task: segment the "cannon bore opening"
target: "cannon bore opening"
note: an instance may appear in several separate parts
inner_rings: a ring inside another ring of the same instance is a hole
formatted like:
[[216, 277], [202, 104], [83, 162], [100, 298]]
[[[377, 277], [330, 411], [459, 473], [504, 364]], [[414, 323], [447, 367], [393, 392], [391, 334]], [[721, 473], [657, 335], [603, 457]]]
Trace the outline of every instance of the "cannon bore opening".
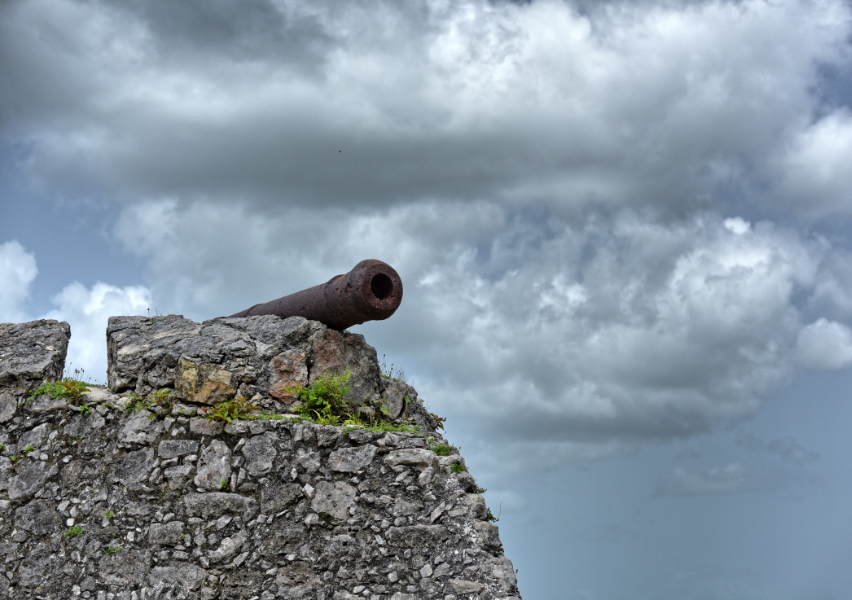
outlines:
[[393, 291], [393, 283], [390, 277], [382, 273], [379, 273], [372, 278], [371, 283], [371, 291], [376, 298], [382, 300], [390, 296]]
[[257, 304], [230, 317], [234, 318], [274, 314], [282, 318], [297, 316], [321, 322], [330, 328], [340, 330], [369, 321], [386, 319], [394, 313], [402, 300], [403, 290], [402, 282], [394, 269], [381, 261], [371, 259], [360, 262], [348, 273], [333, 277], [328, 282], [261, 304]]

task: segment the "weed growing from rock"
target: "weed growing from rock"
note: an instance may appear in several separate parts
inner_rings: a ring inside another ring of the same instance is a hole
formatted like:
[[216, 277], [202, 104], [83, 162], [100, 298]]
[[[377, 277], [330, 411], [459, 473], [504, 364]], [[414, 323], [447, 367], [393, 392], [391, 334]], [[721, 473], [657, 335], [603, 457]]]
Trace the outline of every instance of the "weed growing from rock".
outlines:
[[139, 396], [136, 392], [133, 392], [127, 396], [127, 402], [124, 409], [128, 412], [136, 412], [146, 408], [146, 404]]
[[231, 400], [223, 402], [210, 409], [207, 415], [207, 421], [217, 421], [225, 423], [229, 423], [235, 420], [245, 419], [249, 417], [251, 412], [260, 408], [252, 404], [245, 397], [239, 396]]
[[465, 466], [459, 463], [455, 463], [450, 466], [451, 471], [455, 474], [459, 474], [463, 472], [466, 472], [467, 470]]
[[76, 406], [81, 402], [84, 396], [89, 390], [87, 384], [78, 381], [70, 380], [62, 380], [54, 383], [46, 383], [28, 394], [27, 402], [41, 395], [47, 395], [58, 400], [64, 400]]
[[92, 381], [92, 377], [85, 378], [85, 369], [74, 369], [72, 372], [70, 362], [67, 368], [66, 366], [63, 374], [62, 381], [72, 381], [84, 384], [89, 387], [106, 387], [106, 385]]
[[386, 356], [384, 353], [380, 365], [380, 369], [382, 377], [393, 380], [393, 381], [407, 383], [405, 377], [405, 373], [402, 368], [398, 368], [395, 373], [393, 362], [388, 369], [386, 362]]
[[63, 537], [68, 538], [79, 537], [83, 532], [82, 528], [78, 526], [70, 527], [63, 535]]
[[498, 522], [500, 516], [502, 512], [502, 502], [500, 505], [500, 510], [498, 511], [498, 515], [495, 517], [490, 509], [487, 509], [487, 513], [486, 518], [489, 522]]
[[323, 425], [358, 424], [360, 423], [350, 422], [358, 417], [352, 414], [351, 409], [343, 400], [351, 388], [349, 382], [351, 375], [351, 369], [347, 368], [341, 375], [335, 375], [325, 372], [310, 386], [299, 385], [285, 388], [286, 392], [296, 395], [305, 403], [296, 410], [302, 416]]
[[444, 430], [444, 426], [443, 424], [447, 419], [441, 417], [434, 413], [429, 413], [434, 421], [436, 429]]
[[174, 398], [172, 395], [172, 391], [164, 388], [161, 388], [150, 396], [145, 408], [152, 408], [156, 407], [156, 412], [149, 417], [149, 420], [158, 416], [164, 417], [170, 414], [174, 406]]
[[437, 455], [442, 456], [448, 456], [453, 454], [453, 450], [449, 446], [442, 444], [437, 445], [433, 445], [432, 449]]
[[293, 386], [285, 389], [286, 392], [296, 395], [303, 401], [303, 406], [296, 409], [301, 417], [321, 425], [344, 426], [346, 432], [361, 428], [372, 431], [417, 432], [417, 428], [407, 424], [396, 425], [386, 420], [388, 413], [387, 408], [382, 405], [378, 406], [382, 416], [370, 411], [365, 415], [359, 404], [353, 405], [343, 400], [351, 388], [349, 382], [352, 370], [348, 367], [343, 373], [336, 375], [325, 372], [310, 386]]

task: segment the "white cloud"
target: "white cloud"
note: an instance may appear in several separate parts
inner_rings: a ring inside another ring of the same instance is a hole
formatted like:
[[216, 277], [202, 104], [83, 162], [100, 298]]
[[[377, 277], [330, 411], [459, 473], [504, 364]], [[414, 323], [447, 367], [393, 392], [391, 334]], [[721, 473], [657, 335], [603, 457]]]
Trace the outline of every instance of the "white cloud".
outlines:
[[26, 320], [26, 314], [25, 305], [30, 296], [31, 286], [38, 273], [36, 261], [34, 254], [27, 251], [16, 239], [0, 245], [0, 322], [20, 322]]
[[788, 202], [793, 203], [798, 212], [819, 216], [835, 214], [849, 214], [852, 209], [852, 142], [852, 116], [845, 108], [824, 116], [803, 130], [792, 140], [779, 168], [781, 196]]
[[806, 326], [799, 331], [796, 342], [795, 355], [797, 361], [801, 366], [812, 369], [840, 369], [852, 363], [852, 330], [844, 324], [820, 318], [815, 322]]
[[141, 286], [120, 287], [98, 282], [89, 289], [78, 281], [68, 285], [52, 298], [52, 302], [58, 307], [40, 318], [54, 319], [69, 322], [72, 333], [65, 368], [85, 370], [85, 378], [91, 377], [94, 382], [105, 383], [107, 366], [106, 333], [107, 321], [110, 316], [131, 315], [144, 315], [153, 305], [150, 290]]
[[738, 218], [729, 218], [724, 220], [723, 224], [725, 228], [734, 233], [739, 235], [747, 233], [751, 231], [751, 224], [743, 219], [736, 217]]

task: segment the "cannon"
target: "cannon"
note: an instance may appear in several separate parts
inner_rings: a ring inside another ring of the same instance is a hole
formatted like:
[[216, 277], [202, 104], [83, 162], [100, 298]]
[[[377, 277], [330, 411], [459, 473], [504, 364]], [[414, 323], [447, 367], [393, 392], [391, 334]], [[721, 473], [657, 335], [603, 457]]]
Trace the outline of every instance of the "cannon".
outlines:
[[257, 304], [230, 317], [244, 317], [273, 314], [283, 318], [298, 316], [321, 322], [331, 329], [342, 330], [367, 321], [387, 319], [396, 311], [402, 301], [403, 289], [400, 277], [392, 267], [379, 260], [364, 260], [357, 264], [350, 272], [332, 277], [328, 282], [261, 304]]

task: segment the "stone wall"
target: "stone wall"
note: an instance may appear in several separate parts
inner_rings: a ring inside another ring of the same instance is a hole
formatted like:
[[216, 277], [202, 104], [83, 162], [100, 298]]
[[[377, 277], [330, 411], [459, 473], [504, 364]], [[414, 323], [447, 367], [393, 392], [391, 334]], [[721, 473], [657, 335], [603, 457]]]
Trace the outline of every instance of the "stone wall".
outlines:
[[[317, 322], [269, 317], [215, 320], [199, 324], [171, 315], [161, 320], [133, 317], [111, 319], [108, 332], [110, 388], [91, 388], [83, 409], [42, 396], [25, 404], [19, 377], [6, 377], [8, 347], [24, 355], [60, 352], [58, 370], [43, 370], [46, 380], [59, 377], [70, 332], [65, 324], [3, 326], [1, 380], [6, 406], [0, 429], [0, 598], [231, 599], [315, 598], [324, 600], [507, 599], [519, 597], [514, 573], [471, 474], [451, 465], [465, 465], [457, 450], [433, 430], [435, 423], [421, 406], [412, 387], [380, 376], [374, 350], [359, 335], [329, 330]], [[285, 412], [295, 401], [281, 392], [287, 381], [312, 381], [325, 370], [339, 371], [348, 364], [353, 371], [356, 398], [374, 406], [390, 404], [396, 421], [420, 423], [422, 434], [377, 432], [304, 423], [294, 419], [235, 421], [225, 425], [204, 419], [204, 409], [223, 395], [241, 394], [268, 408]], [[164, 386], [181, 398], [169, 416], [126, 409], [131, 391], [141, 395]], [[54, 337], [64, 331], [64, 342], [39, 343], [31, 333], [40, 327]], [[432, 450], [437, 444], [450, 446], [450, 456], [440, 456]]]

